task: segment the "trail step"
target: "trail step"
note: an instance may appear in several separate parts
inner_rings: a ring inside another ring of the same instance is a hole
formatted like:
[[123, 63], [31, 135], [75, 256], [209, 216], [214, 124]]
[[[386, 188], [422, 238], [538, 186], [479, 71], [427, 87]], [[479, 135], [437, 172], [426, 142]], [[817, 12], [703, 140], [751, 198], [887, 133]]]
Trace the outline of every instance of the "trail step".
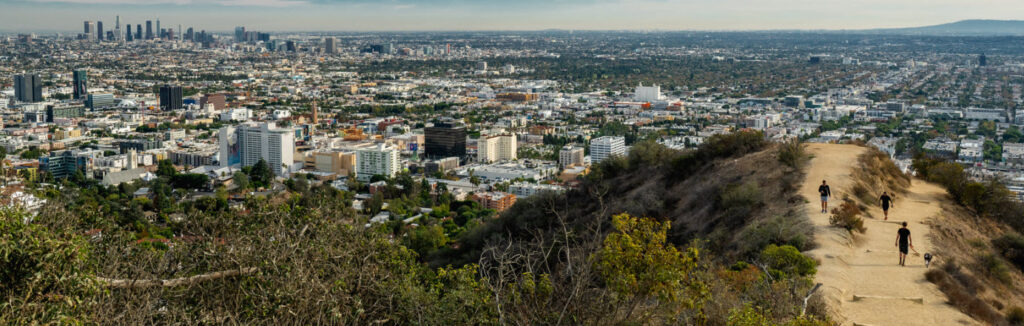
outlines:
[[875, 326], [872, 324], [867, 324], [854, 322], [853, 325], [854, 326]]
[[897, 300], [904, 300], [913, 302], [919, 304], [923, 304], [923, 297], [902, 297], [884, 296], [862, 295], [853, 295], [853, 302], [860, 301], [866, 299], [874, 299]]

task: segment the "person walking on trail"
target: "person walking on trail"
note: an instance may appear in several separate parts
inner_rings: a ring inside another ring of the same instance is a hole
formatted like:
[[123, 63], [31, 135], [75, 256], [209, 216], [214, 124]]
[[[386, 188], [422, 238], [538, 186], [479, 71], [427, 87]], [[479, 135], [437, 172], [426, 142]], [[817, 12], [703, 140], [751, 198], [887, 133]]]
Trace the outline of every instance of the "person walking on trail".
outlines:
[[820, 195], [821, 201], [821, 213], [827, 213], [828, 209], [828, 200], [831, 195], [830, 187], [827, 184], [825, 180], [823, 180], [822, 185], [818, 189]]
[[890, 207], [895, 207], [892, 205], [894, 202], [893, 200], [885, 190], [879, 199], [884, 213], [884, 220], [888, 220], [888, 211]]
[[912, 248], [914, 246], [912, 244], [911, 233], [907, 227], [907, 222], [903, 222], [901, 227], [898, 231], [896, 242], [896, 245], [899, 249], [899, 266], [905, 266], [906, 255], [908, 254], [908, 248]]

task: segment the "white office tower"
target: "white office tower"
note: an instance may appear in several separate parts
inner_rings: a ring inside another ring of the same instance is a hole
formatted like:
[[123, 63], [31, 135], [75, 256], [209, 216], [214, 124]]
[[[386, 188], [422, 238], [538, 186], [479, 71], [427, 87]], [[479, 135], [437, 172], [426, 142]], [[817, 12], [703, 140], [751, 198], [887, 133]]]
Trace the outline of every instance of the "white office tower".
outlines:
[[370, 180], [373, 175], [380, 175], [388, 177], [393, 177], [400, 171], [399, 150], [388, 147], [384, 144], [379, 144], [374, 147], [357, 150], [356, 165], [356, 176], [358, 180], [366, 182]]
[[660, 87], [656, 85], [652, 86], [644, 86], [641, 84], [635, 88], [634, 96], [634, 100], [640, 102], [653, 102], [662, 100], [662, 97]]
[[516, 136], [512, 134], [506, 134], [504, 135], [494, 135], [481, 137], [478, 141], [478, 145], [477, 157], [479, 162], [484, 163], [488, 163], [497, 161], [514, 160], [517, 158], [517, 143]]
[[625, 146], [624, 137], [618, 136], [604, 136], [592, 140], [590, 149], [591, 151], [591, 163], [596, 164], [611, 156], [618, 155], [625, 155]]
[[243, 166], [253, 166], [261, 159], [265, 160], [274, 173], [287, 178], [294, 163], [295, 130], [291, 128], [277, 128], [273, 122], [259, 124], [253, 123], [243, 124], [236, 127], [225, 127], [220, 130], [219, 141], [221, 149], [220, 158], [222, 166], [230, 166], [236, 164]]

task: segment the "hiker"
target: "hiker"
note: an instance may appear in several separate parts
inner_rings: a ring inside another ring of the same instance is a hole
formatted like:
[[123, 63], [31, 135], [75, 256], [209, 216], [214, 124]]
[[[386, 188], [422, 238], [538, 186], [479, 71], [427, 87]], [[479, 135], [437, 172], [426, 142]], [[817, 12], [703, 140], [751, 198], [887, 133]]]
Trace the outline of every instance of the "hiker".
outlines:
[[879, 199], [884, 213], [884, 220], [888, 220], [888, 211], [891, 206], [895, 207], [891, 205], [893, 203], [893, 199], [889, 196], [887, 192], [883, 191], [883, 193]]
[[901, 227], [898, 231], [896, 242], [896, 245], [899, 249], [899, 266], [905, 266], [905, 262], [906, 256], [908, 252], [908, 247], [912, 248], [914, 246], [912, 244], [911, 233], [907, 227], [907, 222], [903, 222]]
[[827, 184], [825, 180], [823, 180], [822, 185], [818, 189], [821, 199], [821, 213], [827, 213], [828, 209], [828, 200], [831, 195], [830, 188]]

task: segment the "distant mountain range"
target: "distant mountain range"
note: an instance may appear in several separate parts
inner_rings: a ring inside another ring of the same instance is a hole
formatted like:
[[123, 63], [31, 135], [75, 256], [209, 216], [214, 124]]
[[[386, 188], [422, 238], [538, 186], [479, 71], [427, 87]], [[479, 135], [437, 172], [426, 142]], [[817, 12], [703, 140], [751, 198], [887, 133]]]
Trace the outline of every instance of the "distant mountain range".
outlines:
[[1024, 36], [1024, 20], [985, 20], [977, 19], [975, 20], [965, 20], [949, 23], [937, 25], [917, 27], [862, 30], [861, 32], [884, 34], [927, 35], [964, 36]]

